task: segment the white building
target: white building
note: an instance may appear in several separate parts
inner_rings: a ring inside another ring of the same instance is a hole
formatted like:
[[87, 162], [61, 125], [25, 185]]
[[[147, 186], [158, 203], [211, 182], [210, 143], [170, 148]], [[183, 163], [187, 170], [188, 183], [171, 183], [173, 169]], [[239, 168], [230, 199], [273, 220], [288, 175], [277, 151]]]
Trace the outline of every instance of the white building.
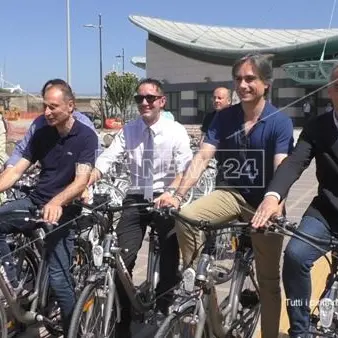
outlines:
[[[145, 68], [147, 77], [152, 77], [162, 81], [168, 98], [167, 109], [174, 113], [179, 121], [186, 124], [200, 123], [205, 113], [211, 110], [211, 97], [213, 89], [218, 86], [225, 86], [232, 89], [231, 67], [235, 59], [246, 54], [255, 52], [272, 55], [272, 62], [274, 70], [274, 80], [271, 93], [272, 103], [279, 107], [290, 106], [284, 109], [294, 120], [295, 125], [301, 125], [303, 118], [302, 106], [304, 101], [292, 102], [316, 90], [327, 83], [330, 71], [334, 63], [338, 62], [335, 58], [338, 51], [338, 29], [304, 29], [300, 30], [284, 29], [266, 29], [208, 26], [170, 21], [156, 18], [137, 16], [129, 16], [130, 21], [134, 24], [148, 32], [148, 38], [146, 42], [146, 58], [133, 58], [132, 63], [140, 67]], [[316, 113], [322, 113], [328, 101], [327, 92], [324, 88], [315, 93], [313, 97], [316, 108]], [[326, 41], [324, 62], [319, 61]]]

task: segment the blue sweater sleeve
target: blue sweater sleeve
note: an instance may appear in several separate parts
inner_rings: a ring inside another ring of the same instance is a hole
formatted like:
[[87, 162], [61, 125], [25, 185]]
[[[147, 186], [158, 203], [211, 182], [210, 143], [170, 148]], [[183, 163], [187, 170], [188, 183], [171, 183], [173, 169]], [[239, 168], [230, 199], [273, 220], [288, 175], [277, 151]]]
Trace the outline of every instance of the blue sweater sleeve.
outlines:
[[96, 132], [95, 126], [94, 125], [92, 121], [84, 114], [78, 111], [74, 111], [72, 116], [80, 122], [89, 127]]
[[17, 144], [12, 154], [6, 163], [6, 167], [10, 165], [13, 166], [20, 160], [32, 137], [36, 131], [46, 125], [46, 121], [44, 116], [42, 115], [38, 117], [31, 123], [31, 124], [23, 139], [19, 142]]

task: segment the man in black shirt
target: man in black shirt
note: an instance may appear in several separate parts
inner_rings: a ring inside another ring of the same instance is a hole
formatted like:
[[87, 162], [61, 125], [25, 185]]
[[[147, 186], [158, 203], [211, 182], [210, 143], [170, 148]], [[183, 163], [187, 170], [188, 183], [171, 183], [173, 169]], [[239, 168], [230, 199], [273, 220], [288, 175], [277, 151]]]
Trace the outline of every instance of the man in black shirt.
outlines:
[[[312, 118], [303, 129], [293, 153], [279, 166], [268, 188], [263, 201], [257, 209], [252, 221], [254, 227], [263, 227], [270, 217], [277, 214], [279, 204], [286, 196], [293, 183], [297, 180], [308, 166], [314, 157], [316, 161], [316, 174], [319, 185], [318, 192], [305, 212], [299, 226], [299, 230], [317, 238], [330, 239], [332, 232], [338, 233], [338, 143], [338, 64], [333, 68], [328, 89], [329, 96], [333, 104], [334, 110]], [[289, 336], [295, 338], [306, 337], [310, 321], [310, 314], [311, 280], [310, 271], [315, 261], [324, 254], [310, 245], [296, 238], [292, 238], [286, 248], [284, 257], [283, 280], [287, 301], [287, 309], [290, 322]], [[325, 252], [330, 250], [330, 246], [321, 246]]]
[[214, 90], [212, 99], [214, 111], [211, 113], [209, 113], [204, 117], [201, 128], [202, 135], [201, 136], [200, 145], [202, 144], [206, 133], [207, 133], [209, 127], [216, 113], [217, 112], [222, 110], [230, 106], [231, 102], [231, 96], [230, 92], [227, 88], [223, 87], [219, 87]]

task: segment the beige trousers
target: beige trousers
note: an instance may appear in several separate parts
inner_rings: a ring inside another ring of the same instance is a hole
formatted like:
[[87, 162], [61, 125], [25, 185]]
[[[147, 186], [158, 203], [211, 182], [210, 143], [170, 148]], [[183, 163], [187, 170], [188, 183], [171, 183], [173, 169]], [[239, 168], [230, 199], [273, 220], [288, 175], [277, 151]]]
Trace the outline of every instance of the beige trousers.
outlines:
[[[277, 338], [279, 331], [279, 324], [281, 308], [280, 269], [279, 270], [283, 240], [283, 236], [258, 234], [251, 235], [255, 259], [257, 277], [260, 289], [262, 338]], [[187, 217], [199, 220], [222, 221], [226, 222], [237, 218], [241, 216], [245, 221], [249, 221], [253, 215], [254, 210], [244, 199], [238, 191], [231, 189], [225, 190], [215, 190], [209, 195], [200, 198], [182, 209], [181, 213]], [[184, 265], [188, 264], [191, 260], [195, 247], [194, 237], [195, 235], [197, 248], [202, 244], [199, 231], [190, 227], [187, 230], [187, 225], [177, 221], [176, 226], [176, 230]]]

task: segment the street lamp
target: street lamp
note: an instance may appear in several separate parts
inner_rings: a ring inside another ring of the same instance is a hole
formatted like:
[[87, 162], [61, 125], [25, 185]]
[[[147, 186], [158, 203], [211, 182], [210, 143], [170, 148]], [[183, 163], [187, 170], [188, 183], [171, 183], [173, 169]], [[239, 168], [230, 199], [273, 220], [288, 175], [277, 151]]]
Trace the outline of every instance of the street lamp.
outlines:
[[124, 74], [125, 70], [125, 59], [124, 52], [124, 48], [122, 48], [122, 54], [116, 55], [116, 58], [122, 58], [122, 74]]
[[71, 52], [70, 33], [70, 0], [66, 0], [66, 18], [67, 36], [67, 82], [71, 87]]
[[104, 118], [103, 99], [103, 80], [102, 61], [102, 33], [101, 14], [98, 15], [99, 19], [98, 25], [91, 24], [87, 24], [83, 26], [89, 28], [94, 28], [99, 30], [99, 51], [100, 57], [99, 55], [100, 73], [100, 100], [101, 120], [101, 130], [103, 130], [104, 126]]

